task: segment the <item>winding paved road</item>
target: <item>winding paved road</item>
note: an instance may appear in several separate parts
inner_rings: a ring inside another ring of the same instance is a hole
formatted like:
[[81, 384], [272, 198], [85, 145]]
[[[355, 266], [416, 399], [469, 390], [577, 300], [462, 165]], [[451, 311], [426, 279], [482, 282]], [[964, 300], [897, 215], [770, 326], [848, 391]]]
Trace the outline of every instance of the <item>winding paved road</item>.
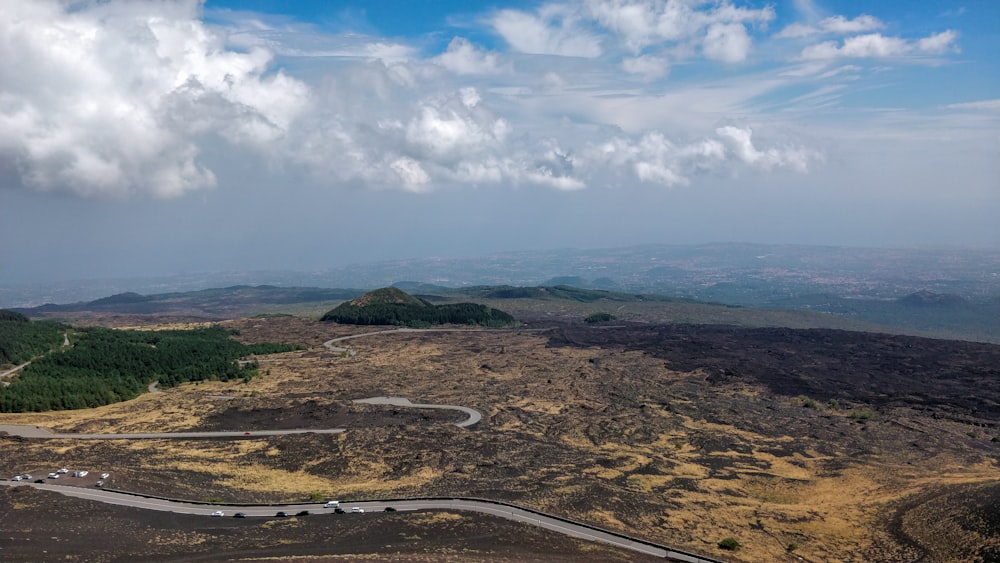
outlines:
[[[646, 554], [689, 563], [723, 563], [717, 560], [673, 549], [581, 523], [541, 513], [505, 503], [480, 499], [452, 498], [418, 499], [345, 501], [340, 504], [348, 513], [354, 507], [363, 508], [367, 513], [383, 512], [388, 505], [399, 511], [435, 510], [468, 511], [487, 514], [535, 526], [576, 538], [603, 543]], [[158, 511], [207, 516], [221, 510], [227, 518], [240, 511], [250, 517], [272, 517], [280, 510], [292, 515], [305, 510], [314, 515], [335, 513], [320, 503], [269, 505], [238, 505], [212, 504], [166, 499], [107, 490], [48, 484], [0, 481], [0, 485], [15, 486], [28, 486], [69, 496], [111, 504]], [[339, 517], [364, 517], [356, 514], [344, 514]]]
[[461, 422], [455, 423], [458, 427], [465, 428], [473, 425], [479, 422], [482, 417], [481, 413], [471, 408], [459, 406], [434, 404], [421, 404], [413, 403], [408, 399], [400, 397], [375, 397], [371, 398], [354, 400], [355, 403], [378, 405], [389, 405], [409, 408], [430, 409], [455, 410], [463, 412], [468, 415], [467, 419]]

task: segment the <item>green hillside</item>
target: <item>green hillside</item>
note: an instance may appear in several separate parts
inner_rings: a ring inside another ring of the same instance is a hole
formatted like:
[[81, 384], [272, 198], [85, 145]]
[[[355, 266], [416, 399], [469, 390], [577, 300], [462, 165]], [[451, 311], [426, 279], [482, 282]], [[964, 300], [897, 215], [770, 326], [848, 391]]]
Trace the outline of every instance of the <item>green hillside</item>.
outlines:
[[40, 321], [31, 322], [23, 315], [12, 311], [0, 310], [0, 366], [11, 364], [21, 364], [49, 351], [59, 346], [64, 340], [63, 334], [68, 327], [55, 322], [45, 321]]
[[[295, 346], [267, 343], [246, 345], [230, 338], [230, 332], [218, 326], [188, 330], [136, 331], [89, 327], [77, 329], [77, 339], [73, 346], [52, 352], [35, 359], [14, 378], [9, 386], [0, 388], [0, 412], [47, 411], [95, 407], [133, 398], [145, 390], [150, 383], [156, 381], [164, 388], [189, 381], [210, 380], [248, 379], [253, 376], [257, 367], [256, 361], [241, 364], [236, 360], [254, 354], [266, 354], [293, 350]], [[51, 325], [55, 323], [30, 322], [21, 325]]]
[[360, 325], [389, 325], [419, 327], [447, 324], [457, 324], [495, 327], [512, 325], [516, 322], [512, 316], [507, 313], [484, 305], [472, 303], [459, 303], [436, 305], [415, 297], [395, 287], [387, 287], [370, 292], [358, 298], [340, 305], [323, 315], [321, 321]]

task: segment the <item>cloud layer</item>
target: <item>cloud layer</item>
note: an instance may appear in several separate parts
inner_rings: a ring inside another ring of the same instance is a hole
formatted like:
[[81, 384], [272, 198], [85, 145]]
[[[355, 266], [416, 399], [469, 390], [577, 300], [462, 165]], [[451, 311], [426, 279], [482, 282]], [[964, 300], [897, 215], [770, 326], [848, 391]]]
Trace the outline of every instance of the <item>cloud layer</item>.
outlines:
[[[544, 3], [531, 10], [502, 9], [485, 15], [480, 23], [510, 50], [490, 50], [456, 34], [437, 52], [403, 42], [349, 33], [329, 34], [243, 17], [208, 26], [198, 0], [156, 2], [97, 2], [15, 1], [0, 3], [0, 166], [17, 171], [19, 183], [32, 189], [111, 198], [139, 195], [169, 198], [216, 186], [220, 172], [207, 156], [215, 150], [266, 163], [273, 170], [298, 168], [319, 185], [394, 189], [417, 193], [470, 186], [533, 186], [566, 191], [629, 183], [666, 187], [691, 186], [700, 174], [725, 175], [741, 168], [804, 173], [825, 159], [821, 151], [806, 146], [789, 128], [771, 128], [767, 116], [753, 113], [755, 98], [784, 87], [847, 78], [828, 62], [843, 58], [883, 58], [954, 53], [958, 36], [952, 29], [911, 40], [879, 33], [886, 25], [872, 15], [834, 16], [810, 23], [794, 23], [768, 38], [767, 25], [777, 17], [773, 7], [750, 8], [729, 3], [668, 0], [590, 0]], [[722, 82], [703, 88], [666, 88], [674, 67], [699, 59], [724, 73], [751, 63], [761, 39], [792, 43], [784, 64], [807, 61], [818, 66], [734, 85]], [[838, 92], [843, 86], [821, 85], [817, 93]], [[821, 97], [799, 94], [793, 102]]]

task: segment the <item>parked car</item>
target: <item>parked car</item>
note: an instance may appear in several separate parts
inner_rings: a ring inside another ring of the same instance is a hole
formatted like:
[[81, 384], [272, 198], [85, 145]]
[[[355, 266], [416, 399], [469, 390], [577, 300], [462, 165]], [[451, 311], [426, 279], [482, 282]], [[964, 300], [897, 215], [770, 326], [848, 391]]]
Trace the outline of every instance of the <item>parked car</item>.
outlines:
[[23, 478], [19, 475], [16, 475], [9, 480], [14, 481], [21, 481], [22, 479]]
[[276, 517], [286, 517], [288, 516], [287, 512], [283, 511], [280, 511], [275, 514]]
[[38, 483], [45, 483], [45, 480], [43, 479], [37, 479], [33, 482]]
[[99, 476], [101, 480], [105, 480], [109, 478], [111, 474], [107, 473], [103, 473]]
[[330, 500], [332, 501], [328, 501], [324, 504], [324, 508], [335, 508], [339, 506], [339, 501], [335, 500]]
[[57, 469], [56, 473], [61, 474], [65, 474], [69, 472], [70, 471], [66, 468], [62, 468], [58, 470]]
[[55, 472], [51, 472], [53, 473], [49, 473], [47, 477], [50, 479], [57, 479], [59, 476], [59, 474]]
[[96, 487], [101, 488], [104, 486], [104, 482], [99, 480], [95, 484]]
[[72, 476], [75, 477], [86, 477], [89, 473], [89, 471], [84, 470], [81, 470], [73, 472]]
[[234, 518], [245, 518], [248, 516], [243, 512], [238, 512], [234, 514]]
[[224, 512], [222, 511], [216, 511], [211, 514], [212, 517], [222, 517], [224, 516]]
[[32, 475], [28, 474], [24, 474], [22, 475], [21, 476], [22, 480], [30, 480], [32, 479]]

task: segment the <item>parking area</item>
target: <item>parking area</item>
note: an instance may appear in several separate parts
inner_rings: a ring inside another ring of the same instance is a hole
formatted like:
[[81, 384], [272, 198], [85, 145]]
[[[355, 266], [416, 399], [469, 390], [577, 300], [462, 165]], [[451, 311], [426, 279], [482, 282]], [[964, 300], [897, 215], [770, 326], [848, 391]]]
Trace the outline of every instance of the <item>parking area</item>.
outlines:
[[90, 487], [102, 488], [108, 485], [112, 476], [110, 472], [85, 469], [73, 469], [65, 467], [51, 469], [47, 468], [37, 468], [17, 474], [9, 478], [10, 481], [23, 481], [37, 483], [49, 483], [69, 486]]

